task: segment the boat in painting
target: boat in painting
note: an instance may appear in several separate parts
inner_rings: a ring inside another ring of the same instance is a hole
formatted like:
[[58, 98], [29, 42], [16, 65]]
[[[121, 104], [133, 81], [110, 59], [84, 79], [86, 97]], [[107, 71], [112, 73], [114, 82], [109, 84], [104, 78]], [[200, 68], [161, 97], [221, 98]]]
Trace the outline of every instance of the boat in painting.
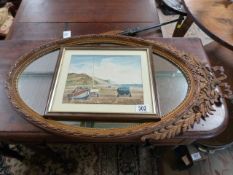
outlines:
[[88, 98], [90, 94], [90, 90], [88, 88], [84, 88], [78, 87], [79, 88], [75, 88], [71, 94], [69, 94], [69, 99], [87, 99]]

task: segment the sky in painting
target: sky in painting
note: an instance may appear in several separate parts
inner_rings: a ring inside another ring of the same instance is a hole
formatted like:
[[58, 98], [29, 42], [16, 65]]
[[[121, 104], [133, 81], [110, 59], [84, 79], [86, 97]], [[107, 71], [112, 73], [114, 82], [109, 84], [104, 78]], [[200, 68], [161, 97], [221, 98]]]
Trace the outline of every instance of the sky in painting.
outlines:
[[80, 74], [82, 73], [87, 74], [92, 77], [92, 76], [106, 80], [109, 80], [117, 84], [142, 84], [141, 67], [141, 57], [138, 55], [122, 55], [118, 56], [114, 55], [72, 55], [70, 63], [69, 72], [70, 73], [75, 73]]

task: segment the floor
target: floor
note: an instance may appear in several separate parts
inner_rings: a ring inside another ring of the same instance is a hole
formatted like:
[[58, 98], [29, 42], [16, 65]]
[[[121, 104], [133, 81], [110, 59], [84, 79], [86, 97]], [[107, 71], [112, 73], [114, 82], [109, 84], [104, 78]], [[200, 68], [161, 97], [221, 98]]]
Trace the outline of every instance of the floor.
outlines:
[[175, 161], [176, 162], [174, 151], [170, 148], [166, 151], [163, 153], [160, 174], [163, 175], [233, 175], [233, 146], [232, 146], [223, 150], [219, 150], [214, 152], [215, 153], [210, 153], [206, 154], [206, 156], [204, 160], [199, 161], [195, 162], [193, 166], [192, 167], [185, 170], [178, 170], [178, 166], [177, 168]]
[[[208, 44], [213, 40], [209, 37], [195, 24], [193, 24], [188, 31], [185, 36], [186, 37], [193, 37], [200, 38], [203, 44], [204, 45]], [[162, 27], [162, 33], [164, 38], [167, 38], [172, 37], [172, 34], [175, 28], [176, 23], [172, 23], [174, 24], [167, 25]], [[160, 22], [164, 22], [176, 19], [180, 16], [178, 15], [164, 15], [160, 9], [158, 11]]]
[[11, 148], [25, 157], [22, 161], [4, 156], [0, 156], [0, 175], [158, 175], [157, 158], [157, 150], [147, 146], [135, 144], [87, 144], [81, 143], [83, 144], [62, 144], [40, 145], [11, 145]]

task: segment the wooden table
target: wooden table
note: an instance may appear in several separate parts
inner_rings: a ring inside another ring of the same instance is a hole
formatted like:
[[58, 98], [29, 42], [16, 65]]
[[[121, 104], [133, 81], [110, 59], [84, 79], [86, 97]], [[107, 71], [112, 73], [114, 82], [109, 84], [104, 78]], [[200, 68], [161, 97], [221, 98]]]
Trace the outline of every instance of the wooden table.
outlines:
[[[0, 70], [1, 74], [0, 79], [0, 115], [0, 140], [8, 142], [31, 142], [29, 143], [57, 142], [68, 143], [81, 141], [77, 139], [76, 140], [72, 139], [72, 140], [51, 134], [31, 124], [25, 120], [17, 113], [9, 102], [7, 95], [7, 91], [5, 88], [5, 83], [10, 66], [19, 58], [19, 56], [32, 49], [47, 41], [33, 41], [13, 40], [11, 41], [4, 41], [0, 42]], [[160, 141], [155, 143], [160, 145], [181, 144], [189, 143], [197, 139], [212, 137], [218, 134], [225, 128], [228, 118], [225, 112], [225, 108], [224, 104], [221, 108], [216, 108], [217, 110], [214, 114], [214, 116], [209, 117], [206, 122], [202, 121], [200, 124], [196, 124], [193, 129], [191, 129], [182, 135], [176, 137], [172, 139]], [[199, 39], [168, 39], [158, 38], [154, 41], [158, 41], [168, 43], [179, 49], [187, 52], [192, 53], [199, 57], [201, 62], [208, 62], [206, 55]], [[136, 140], [127, 140], [130, 142], [134, 142]], [[11, 50], [14, 49], [14, 52]]]
[[[231, 84], [231, 89], [233, 89], [233, 77], [232, 79], [233, 71], [233, 50], [230, 50], [224, 46], [216, 42], [212, 42], [204, 47], [206, 53], [209, 58], [210, 61], [213, 66], [223, 66], [225, 71], [225, 74], [229, 77], [225, 80], [230, 86]], [[233, 128], [233, 101], [231, 100], [226, 100], [228, 113], [229, 119], [228, 124], [225, 130], [219, 135], [210, 139], [204, 140], [201, 141], [200, 144], [210, 147], [214, 147], [215, 148], [227, 146], [233, 142], [233, 134], [232, 136]]]
[[[174, 36], [183, 36], [191, 25], [194, 22], [209, 36], [216, 41], [209, 44], [205, 46], [205, 50], [207, 54], [212, 65], [217, 66], [223, 66], [228, 77], [227, 81], [233, 88], [233, 81], [232, 77], [233, 71], [233, 3], [228, 0], [183, 0], [185, 8], [188, 14], [188, 24], [182, 25], [181, 28], [175, 30]], [[232, 133], [233, 115], [233, 103], [227, 100], [228, 111], [229, 115], [229, 124], [225, 131], [220, 135], [212, 139], [207, 140], [203, 140], [201, 143], [205, 145], [213, 146], [217, 147], [223, 145], [227, 145], [233, 141]]]
[[[77, 35], [100, 33], [106, 32], [112, 30], [126, 30], [127, 28], [138, 27], [136, 26], [142, 27], [151, 26], [160, 23], [159, 20], [156, 9], [156, 5], [154, 0], [116, 0], [112, 1], [106, 0], [98, 0], [100, 1], [92, 0], [58, 0], [23, 0], [16, 16], [12, 29], [6, 39], [23, 39], [34, 40], [53, 39], [62, 38], [62, 34], [64, 30], [71, 30], [72, 36]], [[155, 32], [153, 31], [144, 32], [142, 36], [162, 36], [161, 29]]]
[[187, 13], [191, 16], [195, 23], [208, 35], [216, 41], [220, 43], [226, 47], [232, 50], [233, 50], [233, 3], [229, 0], [183, 0]]
[[189, 22], [182, 25], [175, 29], [174, 33], [173, 34], [174, 37], [181, 37], [185, 35], [185, 34], [192, 24], [194, 22], [208, 35], [216, 41], [228, 48], [228, 49], [233, 50], [233, 3], [229, 0], [183, 0], [184, 6], [187, 12], [188, 13], [187, 18]]

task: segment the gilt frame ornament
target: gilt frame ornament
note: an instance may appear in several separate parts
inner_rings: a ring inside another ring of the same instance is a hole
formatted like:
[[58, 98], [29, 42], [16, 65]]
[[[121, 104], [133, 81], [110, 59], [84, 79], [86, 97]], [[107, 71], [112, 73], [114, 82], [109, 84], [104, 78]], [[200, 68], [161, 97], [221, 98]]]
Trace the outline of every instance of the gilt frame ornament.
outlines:
[[[9, 73], [9, 77], [7, 83], [8, 95], [12, 104], [27, 120], [40, 127], [51, 132], [72, 138], [76, 138], [87, 141], [106, 142], [120, 141], [136, 139], [140, 141], [169, 139], [186, 131], [202, 118], [208, 117], [214, 110], [213, 105], [221, 103], [221, 97], [227, 97], [232, 94], [227, 84], [222, 81], [226, 78], [222, 68], [217, 67], [211, 68], [203, 64], [194, 56], [176, 49], [175, 48], [163, 43], [136, 38], [113, 35], [85, 35], [82, 36], [54, 41], [43, 45], [22, 56], [12, 67]], [[77, 47], [89, 44], [87, 45], [106, 44], [116, 44], [121, 46], [134, 47], [152, 47], [152, 52], [164, 57], [181, 69], [187, 80], [188, 84], [188, 92], [182, 103], [172, 111], [162, 117], [160, 121], [156, 122], [148, 122], [125, 128], [121, 128], [101, 129], [93, 128], [75, 127], [44, 118], [29, 107], [27, 105], [21, 98], [18, 92], [18, 80], [20, 75], [29, 64], [45, 54], [59, 49], [62, 47]], [[220, 86], [223, 87], [225, 95], [215, 89]]]

